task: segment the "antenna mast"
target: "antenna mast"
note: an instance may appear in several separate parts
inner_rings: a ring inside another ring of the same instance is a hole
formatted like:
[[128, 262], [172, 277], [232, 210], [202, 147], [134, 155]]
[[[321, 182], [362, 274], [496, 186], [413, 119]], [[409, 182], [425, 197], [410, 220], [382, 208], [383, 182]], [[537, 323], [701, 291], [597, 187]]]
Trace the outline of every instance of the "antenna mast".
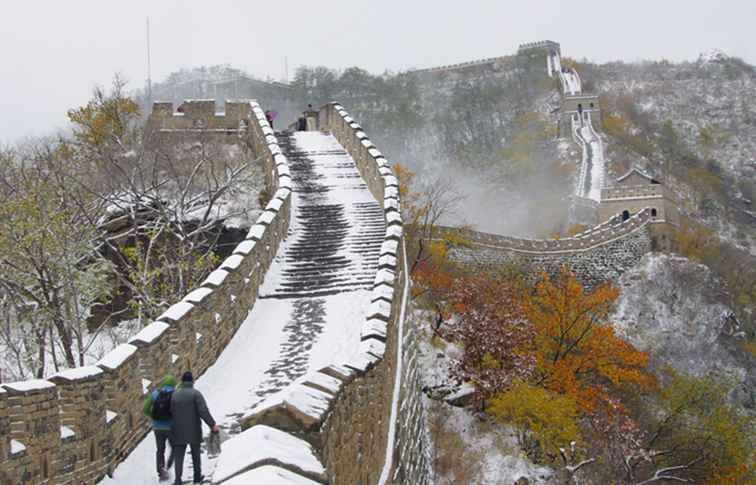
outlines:
[[288, 58], [289, 57], [285, 56], [284, 61], [284, 80], [287, 85], [288, 83]]
[[151, 64], [150, 41], [150, 32], [149, 17], [147, 17], [146, 22], [146, 28], [147, 50], [147, 87], [148, 105], [148, 109], [151, 109], [152, 103], [153, 102], [152, 97], [151, 72]]

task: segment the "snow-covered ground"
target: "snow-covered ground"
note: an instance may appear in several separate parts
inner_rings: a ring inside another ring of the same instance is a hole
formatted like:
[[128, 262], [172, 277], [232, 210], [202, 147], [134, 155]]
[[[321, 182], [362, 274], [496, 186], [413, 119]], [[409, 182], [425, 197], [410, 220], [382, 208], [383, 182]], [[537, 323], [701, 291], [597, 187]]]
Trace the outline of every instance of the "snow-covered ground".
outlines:
[[[216, 362], [197, 382], [196, 387], [204, 394], [211, 412], [224, 429], [234, 432], [238, 429], [238, 418], [270, 394], [280, 391], [310, 370], [321, 368], [333, 362], [353, 360], [358, 354], [360, 333], [371, 294], [367, 280], [372, 281], [376, 270], [381, 238], [374, 240], [370, 234], [377, 223], [382, 224], [382, 212], [359, 175], [354, 162], [332, 136], [315, 132], [293, 134], [290, 141], [299, 155], [289, 157], [294, 183], [290, 234], [280, 248], [260, 290], [261, 295], [235, 336]], [[101, 484], [140, 485], [157, 482], [154, 467], [155, 439], [149, 434], [116, 470], [114, 478], [102, 480]], [[333, 213], [337, 223], [334, 227], [317, 219], [316, 213]], [[305, 274], [324, 257], [331, 261], [319, 273]], [[203, 473], [211, 475], [216, 462], [203, 455]], [[185, 465], [184, 478], [191, 477], [190, 465]], [[365, 216], [366, 212], [377, 215], [378, 221]], [[337, 278], [329, 279], [332, 270]]]
[[[585, 185], [579, 188], [582, 192], [581, 196], [600, 202], [601, 190], [604, 182], [605, 164], [603, 144], [598, 134], [593, 128], [589, 117], [584, 126], [580, 129], [580, 133], [585, 144], [590, 147], [587, 153], [587, 157], [584, 157], [584, 163], [588, 163], [586, 176]], [[588, 149], [584, 145], [584, 150]]]
[[441, 396], [448, 400], [463, 393], [456, 385], [450, 375], [450, 367], [454, 360], [461, 357], [461, 348], [451, 343], [432, 345], [430, 341], [430, 321], [434, 316], [416, 309], [410, 315], [408, 324], [420, 327], [419, 358], [423, 387], [435, 396], [429, 402], [428, 409], [433, 438], [433, 454], [437, 460], [449, 461], [448, 454], [455, 454], [448, 443], [453, 442], [461, 443], [463, 456], [453, 458], [458, 464], [445, 473], [436, 468], [436, 483], [440, 485], [462, 483], [454, 480], [459, 468], [468, 469], [466, 485], [511, 485], [521, 478], [526, 478], [532, 485], [552, 483], [553, 469], [532, 463], [521, 449], [511, 428], [476, 417], [470, 409], [452, 406], [442, 400]]

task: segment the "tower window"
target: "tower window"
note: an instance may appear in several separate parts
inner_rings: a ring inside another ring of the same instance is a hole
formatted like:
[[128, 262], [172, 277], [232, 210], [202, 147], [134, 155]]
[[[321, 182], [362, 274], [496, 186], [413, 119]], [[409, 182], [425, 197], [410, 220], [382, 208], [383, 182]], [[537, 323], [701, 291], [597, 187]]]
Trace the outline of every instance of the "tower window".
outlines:
[[629, 219], [630, 215], [629, 211], [628, 210], [624, 210], [622, 213], [622, 220], [625, 221]]
[[652, 208], [651, 211], [651, 216], [655, 218], [656, 216], [657, 218], [657, 210], [656, 208]]

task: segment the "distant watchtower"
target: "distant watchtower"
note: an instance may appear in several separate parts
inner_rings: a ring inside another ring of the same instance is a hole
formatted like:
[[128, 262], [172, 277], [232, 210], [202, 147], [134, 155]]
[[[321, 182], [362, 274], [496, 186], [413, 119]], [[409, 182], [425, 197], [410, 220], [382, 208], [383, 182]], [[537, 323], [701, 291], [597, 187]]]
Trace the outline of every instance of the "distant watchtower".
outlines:
[[651, 208], [651, 213], [653, 220], [652, 228], [653, 244], [656, 249], [670, 250], [674, 239], [673, 234], [680, 223], [679, 205], [674, 193], [659, 181], [635, 167], [616, 180], [614, 186], [603, 188], [601, 192], [601, 200], [599, 206], [599, 221], [603, 222], [619, 214], [623, 220], [629, 219], [631, 215], [645, 208]]
[[561, 56], [561, 47], [559, 43], [548, 40], [541, 41], [521, 44], [518, 48], [518, 55], [527, 55], [529, 54], [542, 55], [542, 51], [546, 51], [547, 55], [550, 56], [556, 55]]

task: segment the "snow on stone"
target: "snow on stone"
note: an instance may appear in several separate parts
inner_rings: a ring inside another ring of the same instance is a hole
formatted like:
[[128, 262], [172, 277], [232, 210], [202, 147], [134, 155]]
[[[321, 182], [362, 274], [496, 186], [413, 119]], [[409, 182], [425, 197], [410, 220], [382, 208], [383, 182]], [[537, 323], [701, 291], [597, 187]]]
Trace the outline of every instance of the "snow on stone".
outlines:
[[184, 298], [184, 300], [194, 304], [200, 303], [214, 291], [210, 288], [202, 287], [194, 290], [187, 294]]
[[65, 439], [70, 438], [75, 436], [75, 432], [70, 427], [66, 426], [62, 426], [61, 425], [60, 430], [61, 439]]
[[72, 381], [85, 379], [99, 375], [103, 373], [102, 369], [96, 366], [85, 366], [72, 369], [68, 369], [57, 373], [52, 377], [59, 377], [69, 381]]
[[233, 271], [237, 270], [244, 260], [243, 256], [236, 254], [231, 256], [230, 256], [221, 264], [221, 268], [226, 270]]
[[106, 410], [106, 423], [109, 423], [116, 419], [118, 415], [119, 414], [115, 412], [110, 410]]
[[387, 334], [387, 322], [377, 319], [371, 317], [363, 326], [362, 333], [361, 335], [363, 339], [373, 336], [385, 339]]
[[255, 224], [249, 231], [247, 235], [247, 239], [261, 240], [266, 230], [266, 226], [259, 224]]
[[267, 210], [261, 214], [258, 218], [257, 220], [257, 224], [270, 225], [273, 221], [275, 218], [277, 214], [276, 212], [268, 211]]
[[202, 286], [207, 286], [220, 287], [223, 283], [228, 275], [229, 275], [228, 271], [222, 269], [218, 269], [209, 274], [208, 277], [203, 281]]
[[325, 469], [316, 457], [310, 444], [287, 433], [265, 425], [259, 425], [250, 428], [229, 440], [223, 444], [222, 453], [219, 459], [213, 475], [213, 482], [219, 483], [250, 469], [264, 463], [274, 461], [295, 467], [309, 474], [325, 478]]
[[234, 254], [249, 255], [256, 245], [257, 241], [251, 240], [245, 240], [238, 244], [234, 250]]
[[98, 365], [112, 370], [116, 369], [132, 356], [137, 350], [136, 346], [129, 344], [121, 344], [110, 352], [98, 362]]
[[128, 341], [128, 343], [141, 342], [148, 344], [155, 342], [170, 326], [164, 322], [156, 321], [145, 327]]
[[326, 391], [333, 395], [337, 394], [342, 385], [342, 381], [334, 377], [325, 374], [321, 372], [310, 372], [298, 381], [308, 385], [314, 385], [321, 390]]
[[162, 321], [179, 321], [191, 311], [195, 307], [190, 302], [186, 301], [179, 301], [168, 308], [163, 314], [159, 316], [157, 320]]
[[48, 389], [55, 387], [55, 384], [47, 380], [41, 379], [29, 379], [29, 380], [7, 383], [3, 384], [4, 387], [11, 390], [19, 392], [27, 392]]
[[385, 344], [379, 340], [374, 338], [369, 338], [360, 342], [360, 349], [361, 353], [369, 354], [377, 358], [383, 358], [385, 351]]
[[152, 381], [144, 378], [141, 379], [142, 385], [143, 394], [147, 394], [149, 392]]
[[26, 450], [26, 446], [24, 445], [20, 442], [14, 439], [11, 439], [10, 444], [10, 453], [13, 455], [24, 452]]
[[225, 485], [250, 485], [254, 484], [265, 485], [320, 485], [319, 483], [312, 480], [279, 467], [271, 465], [266, 465], [242, 474], [222, 483]]

